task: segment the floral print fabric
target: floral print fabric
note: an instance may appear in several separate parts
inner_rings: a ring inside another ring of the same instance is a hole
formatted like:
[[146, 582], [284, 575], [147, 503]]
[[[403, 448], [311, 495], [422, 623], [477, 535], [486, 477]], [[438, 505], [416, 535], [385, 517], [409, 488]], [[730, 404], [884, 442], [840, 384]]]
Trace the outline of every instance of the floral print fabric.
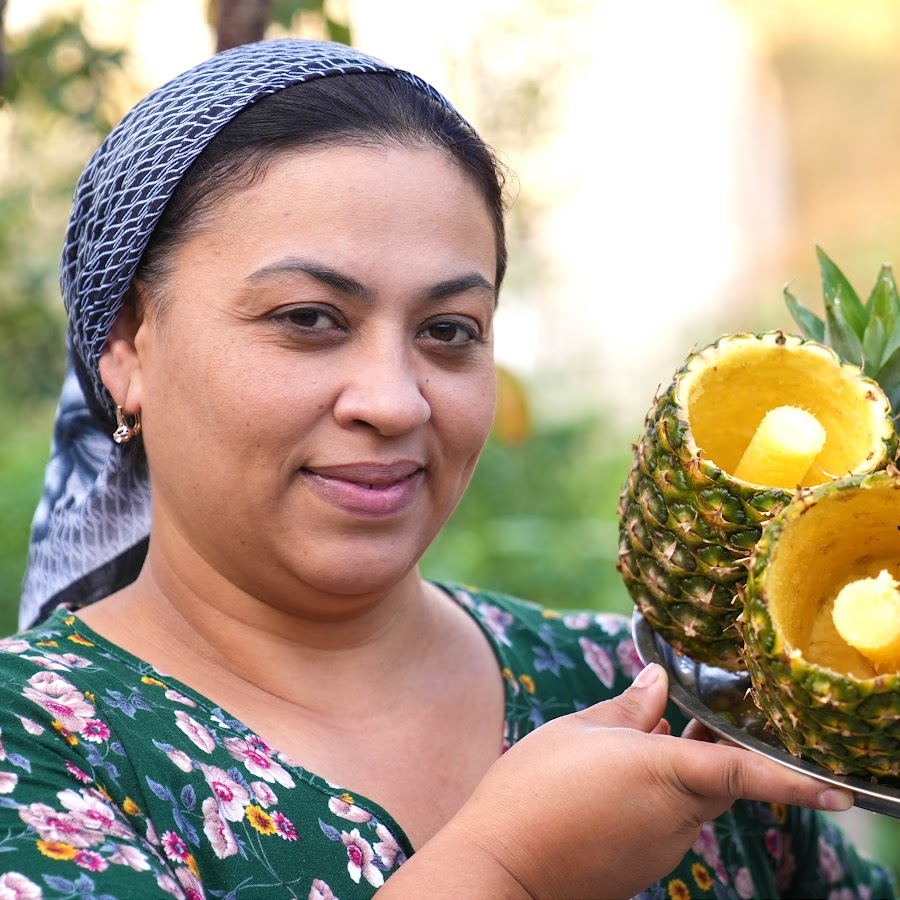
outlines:
[[[164, 898], [353, 900], [370, 897], [414, 851], [399, 825], [380, 806], [317, 777], [267, 744], [227, 712], [91, 631], [67, 610], [58, 610], [45, 624], [0, 642], [0, 900], [114, 900]], [[714, 823], [706, 823], [692, 850], [673, 873], [641, 895], [646, 898], [760, 897], [892, 898], [892, 888], [884, 871], [860, 858], [834, 827], [812, 811], [743, 802]], [[505, 740], [507, 747], [547, 721], [619, 694], [640, 669], [626, 618], [586, 612], [559, 613], [498, 594], [444, 586], [480, 625], [492, 644], [505, 685]]]

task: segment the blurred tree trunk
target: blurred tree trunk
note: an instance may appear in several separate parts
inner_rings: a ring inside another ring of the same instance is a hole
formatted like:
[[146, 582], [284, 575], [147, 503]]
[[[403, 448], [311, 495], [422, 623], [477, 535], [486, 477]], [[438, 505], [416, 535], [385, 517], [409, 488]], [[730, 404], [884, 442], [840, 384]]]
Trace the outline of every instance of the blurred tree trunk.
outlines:
[[[272, 9], [272, 0], [210, 0], [210, 13], [216, 29], [216, 53], [241, 45], [261, 40], [271, 17]], [[4, 4], [7, 0], [0, 0]]]
[[0, 0], [0, 97], [3, 97], [3, 90], [8, 74], [8, 58], [6, 52], [5, 38], [4, 17], [7, 0]]

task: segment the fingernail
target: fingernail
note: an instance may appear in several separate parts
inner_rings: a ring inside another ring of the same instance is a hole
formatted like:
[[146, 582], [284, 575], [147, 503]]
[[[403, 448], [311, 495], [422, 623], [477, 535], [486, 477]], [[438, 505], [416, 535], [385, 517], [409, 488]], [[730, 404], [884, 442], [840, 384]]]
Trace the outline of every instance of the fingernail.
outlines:
[[641, 671], [633, 682], [633, 687], [645, 688], [650, 686], [657, 681], [662, 671], [661, 666], [655, 663], [650, 663]]
[[845, 811], [849, 809], [853, 806], [853, 796], [850, 792], [838, 789], [830, 788], [820, 793], [817, 799], [818, 806], [823, 810], [830, 811]]

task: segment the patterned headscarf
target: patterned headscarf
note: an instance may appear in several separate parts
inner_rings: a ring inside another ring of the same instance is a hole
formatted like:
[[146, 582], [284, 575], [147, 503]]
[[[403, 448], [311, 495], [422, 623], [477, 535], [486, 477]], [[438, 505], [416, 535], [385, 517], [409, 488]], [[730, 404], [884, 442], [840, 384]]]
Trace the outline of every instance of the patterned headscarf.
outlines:
[[262, 97], [307, 80], [350, 73], [383, 72], [402, 78], [448, 107], [446, 99], [419, 78], [338, 43], [281, 39], [245, 45], [216, 55], [157, 89], [132, 109], [99, 147], [78, 181], [61, 261], [61, 285], [68, 316], [69, 367], [57, 413], [50, 461], [46, 470], [44, 492], [35, 514], [19, 619], [20, 628], [30, 627], [61, 602], [84, 605], [109, 595], [134, 580], [145, 557], [150, 526], [150, 491], [143, 455], [114, 444], [102, 420], [111, 420], [114, 404], [99, 375], [99, 359], [157, 221], [182, 176], [214, 136], [245, 107]]

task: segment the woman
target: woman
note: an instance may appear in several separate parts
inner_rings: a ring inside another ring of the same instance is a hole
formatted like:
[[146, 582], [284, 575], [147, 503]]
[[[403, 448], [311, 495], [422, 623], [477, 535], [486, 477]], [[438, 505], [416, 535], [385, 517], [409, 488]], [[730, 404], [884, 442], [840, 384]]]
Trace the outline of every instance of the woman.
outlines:
[[[285, 41], [242, 47], [208, 61], [151, 95], [122, 122], [88, 165], [77, 192], [61, 271], [73, 360], [93, 415], [119, 442], [89, 489], [49, 505], [30, 572], [29, 594], [68, 602], [33, 629], [3, 642], [3, 710], [2, 889], [15, 896], [362, 897], [627, 897], [640, 891], [743, 896], [859, 889], [879, 897], [891, 891], [883, 872], [863, 862], [806, 807], [848, 808], [850, 796], [734, 748], [672, 738], [663, 719], [667, 683], [659, 666], [638, 673], [624, 622], [614, 617], [553, 614], [513, 598], [422, 581], [415, 565], [462, 495], [488, 433], [493, 413], [492, 317], [505, 265], [501, 180], [491, 153], [445, 100], [420, 80], [338, 45]], [[143, 555], [141, 520], [150, 523], [146, 555], [135, 579], [127, 561]], [[740, 797], [768, 802], [740, 804], [712, 825]]]

